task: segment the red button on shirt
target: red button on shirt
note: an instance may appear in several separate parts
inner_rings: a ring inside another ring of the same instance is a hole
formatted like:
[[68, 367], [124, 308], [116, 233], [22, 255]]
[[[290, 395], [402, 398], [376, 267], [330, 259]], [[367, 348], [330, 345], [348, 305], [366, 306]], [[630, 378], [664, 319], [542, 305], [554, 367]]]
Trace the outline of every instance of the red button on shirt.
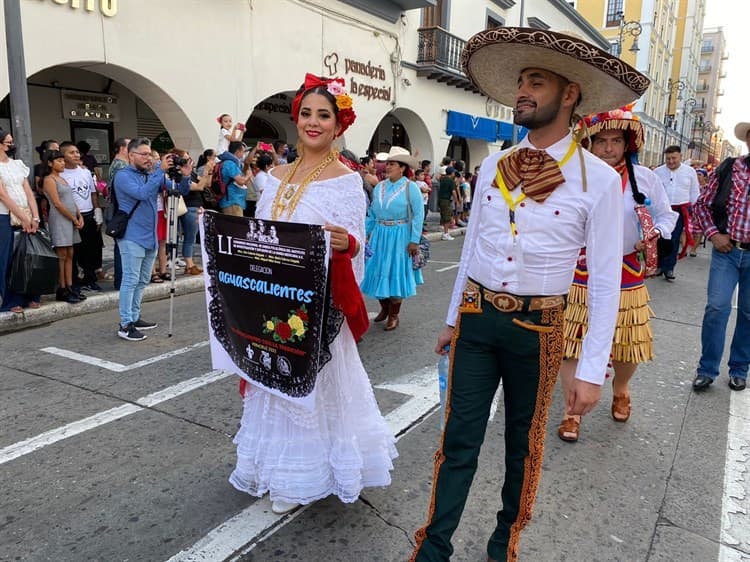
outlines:
[[507, 259], [508, 261], [512, 261], [513, 259], [510, 255]]

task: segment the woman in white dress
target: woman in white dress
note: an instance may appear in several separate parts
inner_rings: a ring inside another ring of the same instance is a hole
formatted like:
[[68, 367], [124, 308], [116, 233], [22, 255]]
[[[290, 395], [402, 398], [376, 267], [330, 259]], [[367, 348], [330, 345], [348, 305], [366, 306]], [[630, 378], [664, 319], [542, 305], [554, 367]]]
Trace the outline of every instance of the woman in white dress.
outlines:
[[[355, 502], [364, 487], [390, 485], [393, 459], [397, 456], [394, 438], [379, 410], [355, 343], [367, 327], [350, 315], [345, 316], [338, 307], [334, 290], [333, 305], [329, 310], [322, 364], [317, 378], [315, 407], [312, 411], [249, 384], [246, 389], [241, 427], [235, 438], [238, 460], [230, 481], [237, 489], [259, 497], [269, 491], [274, 513], [284, 513], [334, 494], [344, 503]], [[353, 269], [355, 290], [363, 275], [364, 228], [366, 205], [360, 176], [340, 163], [332, 144], [355, 119], [350, 97], [345, 92], [343, 79], [326, 80], [308, 74], [293, 103], [292, 116], [297, 124], [301, 157], [296, 162], [274, 168], [257, 207], [256, 218], [324, 225], [330, 236], [330, 253], [352, 257], [344, 263]], [[340, 260], [334, 259], [334, 266], [341, 267]]]

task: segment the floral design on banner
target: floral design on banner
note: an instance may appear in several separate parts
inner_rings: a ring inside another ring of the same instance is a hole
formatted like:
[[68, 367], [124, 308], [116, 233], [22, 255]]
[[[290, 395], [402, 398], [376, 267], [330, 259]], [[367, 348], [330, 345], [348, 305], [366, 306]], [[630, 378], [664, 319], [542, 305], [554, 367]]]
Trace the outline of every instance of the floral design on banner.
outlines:
[[308, 329], [308, 322], [309, 318], [304, 304], [300, 308], [291, 310], [286, 321], [283, 321], [275, 316], [270, 319], [264, 319], [263, 330], [263, 334], [272, 334], [273, 340], [280, 343], [295, 342], [300, 342], [304, 339]]

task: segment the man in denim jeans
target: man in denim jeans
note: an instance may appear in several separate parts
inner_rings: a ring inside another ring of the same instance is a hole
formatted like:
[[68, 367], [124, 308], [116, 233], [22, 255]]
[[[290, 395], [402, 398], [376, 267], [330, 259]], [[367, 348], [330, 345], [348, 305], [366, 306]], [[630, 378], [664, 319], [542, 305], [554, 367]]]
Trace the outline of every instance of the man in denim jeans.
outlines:
[[[750, 182], [750, 154], [736, 159], [728, 159], [711, 175], [708, 185], [695, 203], [694, 214], [706, 237], [713, 245], [707, 292], [707, 303], [705, 308], [701, 334], [702, 352], [693, 386], [694, 391], [702, 391], [709, 387], [718, 375], [725, 342], [726, 328], [731, 310], [731, 301], [735, 288], [739, 285], [737, 318], [728, 361], [730, 389], [740, 391], [745, 389], [750, 357], [750, 202], [747, 195]], [[735, 136], [750, 146], [750, 123], [739, 123], [735, 128]], [[731, 173], [731, 181], [721, 190], [721, 178]], [[726, 166], [732, 167], [722, 173]]]
[[[128, 154], [129, 166], [117, 173], [115, 187], [119, 208], [126, 213], [131, 213], [124, 236], [117, 240], [122, 262], [122, 279], [119, 296], [120, 323], [117, 336], [130, 341], [141, 341], [147, 337], [140, 331], [156, 328], [157, 324], [145, 321], [139, 317], [144, 288], [149, 282], [158, 247], [156, 232], [157, 216], [157, 198], [171, 181], [165, 173], [172, 165], [172, 154], [165, 155], [159, 168], [152, 171], [152, 153], [149, 139], [137, 138], [128, 143]], [[182, 178], [178, 185], [181, 194], [186, 195], [190, 189], [190, 174], [193, 162], [188, 159], [188, 163], [181, 167]]]

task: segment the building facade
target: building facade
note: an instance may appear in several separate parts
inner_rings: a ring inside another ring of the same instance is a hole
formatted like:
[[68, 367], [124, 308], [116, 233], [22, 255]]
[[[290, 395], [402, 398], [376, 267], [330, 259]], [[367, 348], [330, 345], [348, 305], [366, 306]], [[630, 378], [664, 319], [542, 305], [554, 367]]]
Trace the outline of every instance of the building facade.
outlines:
[[677, 144], [676, 132], [671, 128], [670, 109], [678, 94], [671, 80], [673, 69], [679, 2], [672, 0], [577, 0], [574, 7], [610, 41], [611, 51], [649, 77], [653, 83], [634, 108], [644, 124], [645, 143], [640, 155], [641, 163], [648, 165], [661, 165], [663, 148], [668, 141]]
[[716, 124], [717, 118], [721, 111], [720, 102], [721, 98], [724, 94], [722, 87], [722, 80], [726, 75], [724, 71], [723, 64], [728, 57], [724, 35], [721, 28], [703, 30], [698, 75], [698, 83], [696, 89], [695, 121], [692, 130], [692, 157], [700, 161], [704, 161], [713, 166], [720, 162], [724, 151], [722, 141], [724, 133]]
[[[354, 100], [358, 119], [339, 142], [359, 155], [397, 145], [405, 146], [422, 159], [434, 161], [449, 153], [473, 166], [512, 137], [512, 111], [477, 93], [460, 70], [460, 52], [469, 36], [490, 26], [520, 24], [522, 4], [525, 8], [525, 24], [572, 32], [606, 48], [606, 40], [564, 0], [436, 0], [127, 0], [21, 0], [25, 58], [34, 145], [47, 138], [87, 140], [98, 159], [106, 166], [112, 141], [119, 136], [149, 136], [160, 152], [176, 145], [196, 155], [206, 147], [215, 148], [220, 130], [215, 118], [229, 112], [236, 122], [246, 122], [246, 141], [281, 139], [296, 143], [296, 131], [290, 118], [291, 101], [306, 72], [344, 77]], [[2, 56], [0, 73], [0, 127], [10, 127], [7, 62]]]

